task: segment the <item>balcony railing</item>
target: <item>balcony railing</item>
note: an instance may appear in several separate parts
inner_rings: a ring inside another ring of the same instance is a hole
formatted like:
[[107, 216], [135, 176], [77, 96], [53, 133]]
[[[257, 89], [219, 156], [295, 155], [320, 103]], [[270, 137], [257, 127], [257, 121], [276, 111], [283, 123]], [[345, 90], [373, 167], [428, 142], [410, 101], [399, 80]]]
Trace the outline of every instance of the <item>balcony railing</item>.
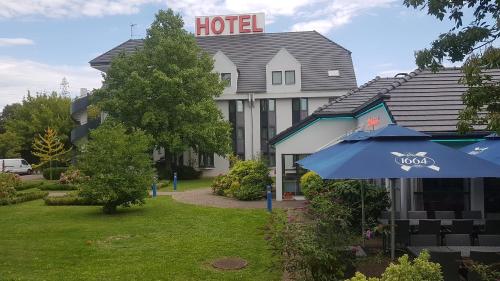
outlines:
[[83, 125], [80, 125], [74, 128], [71, 132], [71, 142], [74, 144], [81, 139], [88, 136], [90, 130], [96, 129], [100, 124], [101, 122], [100, 118], [92, 120], [91, 120], [87, 123]]
[[86, 110], [89, 105], [89, 97], [88, 95], [86, 96], [80, 97], [76, 99], [71, 103], [70, 110], [70, 114], [74, 119], [76, 114]]

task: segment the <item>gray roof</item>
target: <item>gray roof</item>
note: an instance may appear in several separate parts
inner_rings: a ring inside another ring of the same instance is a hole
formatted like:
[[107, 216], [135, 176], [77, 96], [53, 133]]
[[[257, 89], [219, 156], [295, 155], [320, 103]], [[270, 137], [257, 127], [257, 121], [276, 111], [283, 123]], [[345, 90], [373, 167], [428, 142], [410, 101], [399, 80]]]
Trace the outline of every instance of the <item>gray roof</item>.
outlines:
[[[266, 92], [266, 78], [265, 71], [266, 65], [280, 49], [284, 48], [300, 62], [302, 75], [301, 85], [303, 91], [342, 90], [355, 88], [357, 85], [350, 51], [337, 44], [315, 31], [271, 33], [219, 36], [196, 37], [197, 42], [204, 50], [213, 55], [220, 50], [237, 66], [239, 73], [238, 92]], [[91, 66], [105, 72], [113, 57], [121, 52], [130, 52], [142, 46], [142, 40], [129, 40], [89, 62]], [[340, 77], [328, 77], [328, 70], [340, 70]]]
[[[384, 102], [387, 107], [393, 121], [399, 125], [419, 131], [428, 133], [432, 135], [449, 134], [457, 134], [457, 126], [459, 111], [464, 108], [462, 97], [468, 88], [458, 81], [464, 76], [460, 68], [444, 68], [435, 73], [429, 70], [416, 70], [402, 77], [388, 78], [382, 78], [378, 77], [321, 107], [310, 116], [274, 137], [270, 142], [274, 144], [313, 121], [318, 117], [343, 115], [354, 116], [359, 113], [377, 103]], [[484, 70], [483, 72], [491, 76], [493, 80], [500, 81], [500, 69]], [[480, 133], [487, 133], [484, 126], [476, 126], [473, 134]]]

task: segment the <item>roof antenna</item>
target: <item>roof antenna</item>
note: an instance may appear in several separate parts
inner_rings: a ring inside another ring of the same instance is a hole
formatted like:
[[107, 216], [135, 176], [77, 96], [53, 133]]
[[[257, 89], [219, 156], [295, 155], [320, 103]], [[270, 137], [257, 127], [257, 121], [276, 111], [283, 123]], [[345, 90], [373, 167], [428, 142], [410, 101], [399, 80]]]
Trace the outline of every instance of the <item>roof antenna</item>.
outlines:
[[136, 24], [132, 24], [134, 23], [130, 24], [130, 38], [133, 39], [134, 37], [133, 30], [134, 32], [134, 27], [138, 25]]

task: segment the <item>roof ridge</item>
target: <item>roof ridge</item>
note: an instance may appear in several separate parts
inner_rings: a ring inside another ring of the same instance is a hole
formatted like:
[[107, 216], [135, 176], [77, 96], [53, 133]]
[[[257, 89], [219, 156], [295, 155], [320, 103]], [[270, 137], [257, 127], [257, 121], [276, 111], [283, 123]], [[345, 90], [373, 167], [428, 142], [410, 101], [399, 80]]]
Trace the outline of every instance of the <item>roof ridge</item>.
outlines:
[[126, 44], [131, 41], [144, 41], [144, 39], [132, 39], [132, 38], [123, 42], [117, 46], [107, 51], [100, 55], [89, 61], [90, 65], [93, 61], [97, 60], [102, 57], [114, 50]]
[[422, 70], [421, 69], [417, 69], [409, 73], [402, 77], [393, 77], [397, 79], [397, 80], [392, 83], [387, 87], [378, 91], [377, 95], [381, 95], [390, 94], [390, 92], [398, 87], [412, 79], [416, 76], [422, 72]]
[[350, 90], [345, 94], [336, 98], [333, 100], [316, 109], [313, 113], [313, 114], [320, 111], [325, 108], [332, 104], [339, 102], [352, 95], [369, 86], [375, 82], [381, 79], [381, 77], [379, 76], [375, 76], [374, 78], [355, 88]]

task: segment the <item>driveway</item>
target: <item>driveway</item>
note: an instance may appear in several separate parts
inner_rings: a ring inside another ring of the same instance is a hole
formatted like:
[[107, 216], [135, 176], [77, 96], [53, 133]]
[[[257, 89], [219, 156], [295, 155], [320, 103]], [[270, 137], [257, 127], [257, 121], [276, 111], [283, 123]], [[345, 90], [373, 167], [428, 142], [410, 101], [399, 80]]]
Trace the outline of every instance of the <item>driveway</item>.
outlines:
[[[181, 192], [158, 192], [158, 196], [171, 195], [174, 200], [185, 203], [204, 206], [209, 206], [223, 208], [232, 208], [255, 209], [262, 209], [267, 208], [266, 200], [252, 201], [242, 201], [213, 194], [210, 188], [202, 188], [204, 189], [199, 189]], [[305, 201], [279, 201], [273, 200], [273, 208], [279, 208], [290, 209], [305, 207]]]

